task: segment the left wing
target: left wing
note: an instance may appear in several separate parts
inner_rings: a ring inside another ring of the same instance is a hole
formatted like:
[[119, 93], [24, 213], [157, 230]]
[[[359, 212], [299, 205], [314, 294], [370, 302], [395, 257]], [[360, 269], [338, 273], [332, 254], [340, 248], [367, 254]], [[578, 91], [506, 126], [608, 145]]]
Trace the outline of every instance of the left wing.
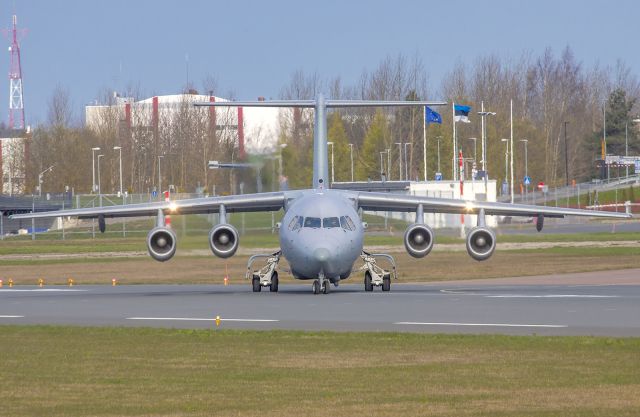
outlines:
[[69, 216], [81, 218], [94, 218], [101, 217], [105, 218], [151, 216], [156, 216], [160, 210], [165, 214], [186, 214], [219, 213], [221, 205], [228, 212], [276, 211], [283, 208], [286, 200], [284, 192], [272, 192], [268, 193], [247, 194], [226, 196], [208, 197], [171, 201], [153, 202], [138, 204], [108, 206], [104, 207], [73, 209], [40, 212], [24, 214], [17, 214], [9, 217], [13, 219], [22, 219], [64, 217]]
[[623, 213], [541, 206], [477, 201], [469, 200], [436, 198], [386, 193], [360, 192], [357, 199], [359, 208], [369, 211], [388, 211], [415, 212], [421, 204], [424, 212], [439, 213], [468, 214], [479, 214], [482, 209], [485, 215], [520, 216], [529, 217], [541, 216], [561, 218], [568, 215], [575, 216], [581, 216], [615, 218], [632, 218], [631, 214]]

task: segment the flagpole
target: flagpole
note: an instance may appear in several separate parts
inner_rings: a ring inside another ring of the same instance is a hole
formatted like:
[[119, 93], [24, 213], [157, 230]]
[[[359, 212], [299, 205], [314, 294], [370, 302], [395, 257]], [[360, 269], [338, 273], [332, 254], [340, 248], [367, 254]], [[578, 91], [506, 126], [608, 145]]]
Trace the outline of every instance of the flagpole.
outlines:
[[510, 122], [511, 126], [510, 147], [510, 175], [511, 185], [510, 189], [511, 195], [511, 204], [515, 203], [514, 202], [514, 172], [513, 168], [514, 164], [513, 151], [513, 101], [511, 98], [510, 105]]
[[427, 181], [427, 161], [426, 148], [427, 150], [426, 143], [426, 106], [424, 106], [423, 113], [423, 158], [424, 174], [424, 178], [425, 184]]
[[457, 149], [456, 132], [455, 109], [455, 104], [452, 99], [452, 107], [453, 135], [453, 143], [452, 147], [453, 151], [452, 164], [452, 180], [455, 181], [457, 180], [456, 169], [456, 153]]

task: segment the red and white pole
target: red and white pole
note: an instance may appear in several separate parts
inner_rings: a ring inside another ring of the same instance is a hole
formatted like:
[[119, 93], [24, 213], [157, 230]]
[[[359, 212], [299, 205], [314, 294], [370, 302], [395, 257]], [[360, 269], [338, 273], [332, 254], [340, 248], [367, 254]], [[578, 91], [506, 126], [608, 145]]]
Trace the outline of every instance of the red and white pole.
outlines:
[[[170, 215], [166, 215], [165, 218], [165, 226], [170, 228], [171, 226], [171, 220]], [[165, 190], [164, 195], [165, 202], [170, 202], [170, 192]]]
[[[463, 199], [464, 185], [464, 179], [465, 175], [464, 170], [464, 162], [463, 153], [461, 149], [459, 152], [459, 164], [460, 192], [460, 199]], [[461, 215], [461, 227], [463, 231], [464, 229], [464, 225], [465, 221], [464, 214], [463, 212]]]

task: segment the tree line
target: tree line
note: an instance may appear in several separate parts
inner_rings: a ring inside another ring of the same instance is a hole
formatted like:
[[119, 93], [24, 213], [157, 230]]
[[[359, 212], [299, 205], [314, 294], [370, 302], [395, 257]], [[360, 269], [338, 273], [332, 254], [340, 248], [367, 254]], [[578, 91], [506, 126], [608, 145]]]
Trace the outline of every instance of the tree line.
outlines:
[[[399, 100], [443, 99], [450, 105], [434, 109], [442, 115], [443, 123], [428, 125], [426, 154], [429, 179], [433, 179], [437, 168], [438, 144], [441, 153], [440, 170], [447, 179], [452, 177], [452, 103], [471, 105], [470, 124], [457, 123], [458, 146], [467, 157], [474, 157], [474, 137], [480, 142], [480, 105], [497, 114], [487, 119], [487, 160], [489, 175], [501, 182], [504, 178], [504, 145], [500, 140], [510, 135], [509, 109], [513, 100], [515, 179], [520, 183], [525, 174], [524, 138], [528, 147], [528, 173], [535, 180], [554, 185], [564, 184], [565, 180], [587, 181], [599, 174], [594, 161], [600, 158], [600, 145], [606, 115], [607, 154], [625, 155], [625, 142], [630, 155], [640, 155], [637, 119], [640, 84], [635, 74], [620, 60], [614, 67], [587, 66], [580, 62], [568, 46], [559, 55], [548, 49], [538, 56], [525, 54], [514, 60], [491, 55], [481, 56], [471, 63], [456, 63], [436, 88], [428, 83], [429, 66], [419, 59], [400, 56], [384, 58], [374, 70], [365, 70], [353, 85], [345, 85], [339, 77], [324, 79], [316, 73], [294, 72], [280, 94], [281, 99], [311, 99], [321, 92], [334, 99]], [[125, 124], [117, 105], [104, 112], [97, 126], [90, 129], [72, 122], [68, 90], [57, 88], [49, 102], [48, 121], [33, 129], [26, 163], [27, 191], [36, 189], [38, 173], [54, 164], [54, 175], [46, 175], [44, 189], [59, 191], [70, 185], [77, 193], [91, 191], [92, 147], [101, 147], [101, 182], [103, 193], [118, 190], [119, 155], [113, 148], [122, 147], [124, 190], [144, 194], [159, 184], [158, 163], [162, 164], [162, 183], [175, 185], [176, 191], [193, 192], [199, 186], [208, 193], [238, 193], [240, 183], [244, 183], [244, 192], [255, 191], [255, 171], [208, 170], [208, 160], [238, 161], [240, 156], [235, 142], [237, 132], [226, 127], [232, 123], [223, 112], [216, 112], [216, 126], [212, 126], [207, 108], [193, 108], [188, 93], [169, 118], [161, 116], [157, 124], [139, 120], [131, 129]], [[329, 115], [328, 138], [333, 144], [335, 181], [351, 180], [351, 154], [354, 161], [355, 180], [379, 180], [382, 168], [393, 181], [400, 178], [401, 149], [405, 151], [409, 179], [423, 179], [423, 108], [388, 109], [355, 108], [332, 110]], [[313, 109], [293, 109], [280, 111], [278, 144], [288, 144], [282, 150], [283, 173], [290, 188], [309, 187], [312, 176]], [[278, 160], [271, 155], [248, 155], [247, 160], [261, 164], [264, 189], [278, 188]], [[217, 91], [216, 80], [209, 78], [203, 82], [203, 91]], [[113, 95], [104, 93], [101, 102], [113, 105]], [[130, 115], [137, 119], [149, 117], [149, 111]], [[383, 162], [381, 167], [380, 152], [388, 151]], [[139, 91], [131, 95], [137, 100], [143, 95]]]

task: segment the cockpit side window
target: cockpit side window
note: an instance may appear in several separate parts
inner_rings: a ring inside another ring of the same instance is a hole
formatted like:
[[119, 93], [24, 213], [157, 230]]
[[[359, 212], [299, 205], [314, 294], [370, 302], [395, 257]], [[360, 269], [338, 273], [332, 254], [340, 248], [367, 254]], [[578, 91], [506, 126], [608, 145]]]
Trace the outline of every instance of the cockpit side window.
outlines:
[[345, 216], [346, 218], [347, 223], [350, 228], [350, 230], [355, 231], [356, 229], [356, 227], [353, 221], [349, 216]]
[[346, 216], [341, 216], [340, 219], [340, 224], [342, 228], [348, 231], [352, 230], [351, 229], [348, 224], [346, 218]]
[[320, 228], [321, 226], [321, 220], [320, 218], [310, 217], [306, 217], [304, 220], [304, 227], [307, 228], [307, 227], [312, 228]]
[[336, 228], [340, 227], [339, 217], [328, 217], [323, 219], [323, 227], [326, 228]]
[[293, 231], [297, 230], [302, 227], [303, 219], [303, 217], [301, 216], [295, 216], [291, 221], [288, 226], [289, 230]]

